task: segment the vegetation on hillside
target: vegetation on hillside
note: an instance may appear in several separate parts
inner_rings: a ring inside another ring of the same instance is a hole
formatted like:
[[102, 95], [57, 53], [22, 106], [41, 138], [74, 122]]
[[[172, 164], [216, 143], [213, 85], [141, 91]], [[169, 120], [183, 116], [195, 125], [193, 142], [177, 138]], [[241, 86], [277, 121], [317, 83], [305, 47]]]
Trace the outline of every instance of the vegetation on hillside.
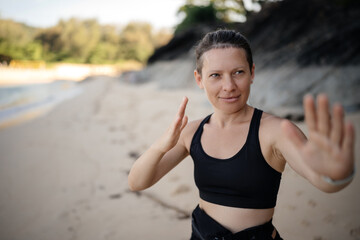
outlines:
[[[102, 25], [95, 19], [82, 19], [72, 18], [67, 20], [61, 20], [54, 26], [42, 29], [33, 27], [8, 19], [0, 19], [0, 62], [6, 61], [7, 62], [12, 59], [19, 60], [40, 60], [48, 62], [63, 62], [86, 63], [116, 63], [130, 60], [134, 60], [142, 63], [146, 63], [148, 58], [153, 54], [154, 50], [161, 46], [166, 44], [173, 35], [165, 30], [155, 31], [149, 23], [139, 22], [132, 22], [121, 28], [114, 25]], [[182, 22], [175, 27], [175, 34], [185, 29], [198, 23], [225, 22], [231, 21], [232, 17], [237, 14], [244, 15], [247, 11], [242, 0], [186, 0], [184, 5], [179, 9], [179, 13], [184, 15]], [[264, 0], [252, 0], [252, 2], [261, 2]]]
[[34, 28], [8, 19], [0, 19], [0, 57], [6, 60], [10, 59], [21, 60], [43, 60], [47, 62], [62, 62], [85, 63], [115, 63], [129, 60], [133, 60], [144, 63], [157, 47], [166, 44], [168, 40], [172, 37], [171, 33], [165, 30], [154, 31], [150, 24], [141, 22], [132, 22], [121, 28], [111, 25], [100, 25], [96, 19], [83, 19], [72, 18], [68, 20], [60, 20], [56, 26], [42, 29], [38, 28]]
[[203, 1], [195, 0], [187, 0], [185, 4], [179, 9], [178, 14], [182, 14], [184, 16], [183, 21], [176, 26], [175, 33], [178, 33], [187, 29], [192, 26], [199, 24], [217, 24], [221, 23], [242, 22], [246, 20], [246, 17], [251, 11], [260, 10], [262, 5], [268, 0], [252, 0], [248, 1], [249, 6], [246, 7], [243, 0], [201, 0]]
[[[17, 60], [26, 60], [52, 62], [62, 62], [83, 63], [106, 64], [117, 63], [131, 60], [142, 63], [146, 63], [155, 50], [169, 42], [173, 34], [165, 30], [155, 31], [149, 23], [141, 22], [132, 22], [123, 27], [119, 27], [115, 25], [102, 25], [95, 19], [82, 19], [72, 18], [67, 20], [61, 20], [54, 26], [42, 29], [33, 27], [8, 19], [0, 19], [0, 63], [4, 62], [8, 62], [12, 59]], [[179, 12], [183, 17], [182, 21], [175, 27], [175, 35], [180, 34], [191, 27], [198, 25], [216, 26], [233, 22], [239, 21], [242, 15], [243, 19], [254, 9], [260, 9], [267, 0], [251, 0], [247, 2], [258, 8], [252, 8], [246, 5], [243, 0], [186, 0], [184, 5], [180, 7]], [[341, 5], [347, 5], [358, 0], [330, 0], [328, 1]]]

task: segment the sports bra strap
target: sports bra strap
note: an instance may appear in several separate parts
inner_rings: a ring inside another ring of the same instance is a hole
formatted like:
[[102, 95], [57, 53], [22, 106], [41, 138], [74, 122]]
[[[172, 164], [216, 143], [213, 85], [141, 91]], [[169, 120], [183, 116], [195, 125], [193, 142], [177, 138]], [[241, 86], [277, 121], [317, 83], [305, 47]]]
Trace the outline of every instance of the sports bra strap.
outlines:
[[203, 131], [203, 127], [209, 120], [212, 115], [211, 113], [210, 115], [209, 115], [205, 118], [203, 119], [198, 128], [193, 137], [193, 138], [191, 146], [194, 143], [200, 143], [201, 139], [201, 136]]
[[259, 130], [262, 113], [262, 111], [256, 108], [254, 108], [254, 111], [253, 116], [251, 121], [248, 135], [249, 139], [249, 143], [255, 144], [260, 146], [259, 140], [258, 135], [259, 137]]

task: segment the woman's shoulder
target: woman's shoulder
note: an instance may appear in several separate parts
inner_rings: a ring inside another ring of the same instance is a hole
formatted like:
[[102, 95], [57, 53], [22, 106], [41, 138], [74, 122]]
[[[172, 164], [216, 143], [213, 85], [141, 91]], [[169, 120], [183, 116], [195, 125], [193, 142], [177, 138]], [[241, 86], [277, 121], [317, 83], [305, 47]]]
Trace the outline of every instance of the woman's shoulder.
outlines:
[[189, 150], [191, 142], [193, 137], [195, 133], [199, 127], [201, 123], [204, 119], [206, 117], [202, 118], [188, 122], [188, 123], [183, 130], [182, 134], [182, 138], [187, 149], [188, 148]]
[[285, 121], [291, 122], [291, 124], [295, 125], [294, 123], [287, 119], [282, 117], [277, 116], [273, 114], [263, 111], [262, 117], [261, 120], [261, 127], [265, 128], [268, 131], [276, 131], [280, 133], [279, 128], [281, 128], [282, 123]]
[[285, 119], [283, 118], [282, 118], [273, 114], [269, 113], [265, 111], [263, 111], [261, 119], [261, 123], [265, 122], [269, 124], [278, 124], [283, 120]]
[[[283, 129], [282, 125], [286, 122], [289, 122], [297, 128], [295, 124], [292, 122], [284, 118], [265, 112], [263, 112], [261, 120], [259, 133], [260, 137], [267, 139], [273, 144], [277, 141], [286, 139]], [[301, 131], [300, 128], [299, 131]]]
[[196, 131], [199, 127], [201, 123], [204, 119], [205, 118], [201, 118], [201, 119], [194, 120], [189, 122], [188, 123], [184, 129], [183, 132], [183, 134], [192, 136], [194, 135]]
[[285, 119], [280, 117], [264, 111], [261, 118], [260, 128], [260, 132], [265, 133], [264, 135], [267, 136], [272, 136], [272, 139], [280, 134], [281, 134], [281, 124]]

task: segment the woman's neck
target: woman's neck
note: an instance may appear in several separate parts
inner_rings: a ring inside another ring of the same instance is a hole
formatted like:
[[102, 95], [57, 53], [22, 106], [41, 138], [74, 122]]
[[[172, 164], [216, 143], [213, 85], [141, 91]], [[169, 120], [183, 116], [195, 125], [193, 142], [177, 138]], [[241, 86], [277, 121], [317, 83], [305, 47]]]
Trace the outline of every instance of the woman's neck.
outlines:
[[215, 108], [214, 113], [211, 118], [210, 121], [217, 125], [218, 127], [222, 128], [226, 128], [235, 124], [239, 124], [245, 122], [250, 121], [253, 113], [254, 108], [246, 104], [243, 108], [235, 112], [231, 113], [226, 113], [220, 110], [216, 109]]

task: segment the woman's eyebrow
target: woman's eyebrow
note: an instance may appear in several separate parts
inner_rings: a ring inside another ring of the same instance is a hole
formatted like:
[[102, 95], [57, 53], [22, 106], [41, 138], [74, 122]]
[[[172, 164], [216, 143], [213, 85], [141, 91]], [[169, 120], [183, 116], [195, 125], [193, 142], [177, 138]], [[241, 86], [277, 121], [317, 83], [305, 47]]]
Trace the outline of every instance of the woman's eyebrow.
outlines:
[[[213, 68], [215, 69], [209, 69], [205, 71], [207, 72], [222, 72], [225, 70], [223, 69], [219, 69]], [[240, 66], [235, 67], [230, 70], [232, 71], [246, 68], [246, 66], [244, 66], [240, 65]]]

